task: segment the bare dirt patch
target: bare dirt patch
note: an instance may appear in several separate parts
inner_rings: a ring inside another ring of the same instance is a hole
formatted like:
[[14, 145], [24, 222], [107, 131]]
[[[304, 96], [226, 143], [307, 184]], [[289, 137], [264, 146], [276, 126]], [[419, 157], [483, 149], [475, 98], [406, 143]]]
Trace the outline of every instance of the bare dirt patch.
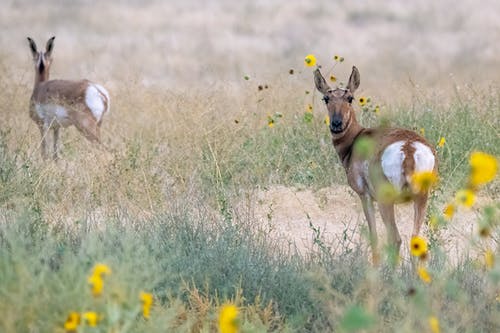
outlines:
[[[340, 250], [341, 243], [349, 247], [360, 242], [366, 246], [366, 237], [367, 227], [360, 201], [357, 196], [347, 185], [336, 185], [335, 187], [325, 188], [317, 191], [303, 190], [282, 186], [275, 186], [256, 192], [255, 218], [275, 236], [284, 241], [294, 245], [301, 253], [305, 254], [315, 248], [315, 242], [321, 241], [335, 251]], [[474, 210], [460, 211], [449, 224], [440, 229], [439, 238], [444, 248], [451, 258], [458, 259], [468, 254], [472, 250], [480, 248], [477, 244], [477, 222], [480, 217], [480, 208]], [[408, 257], [408, 245], [413, 226], [413, 204], [403, 204], [396, 207], [396, 219], [403, 243], [402, 257]], [[377, 228], [380, 241], [385, 243], [385, 228], [377, 211]], [[482, 207], [493, 200], [488, 198], [478, 198], [476, 207]], [[428, 235], [429, 230], [428, 226], [424, 225], [420, 234]]]

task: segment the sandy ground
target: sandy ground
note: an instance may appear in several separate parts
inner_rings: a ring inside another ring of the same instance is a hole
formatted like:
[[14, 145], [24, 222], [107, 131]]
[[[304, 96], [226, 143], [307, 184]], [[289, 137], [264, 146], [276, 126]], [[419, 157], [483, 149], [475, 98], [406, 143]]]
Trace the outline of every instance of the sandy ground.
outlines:
[[[341, 243], [348, 247], [361, 242], [366, 245], [366, 237], [367, 227], [360, 201], [355, 193], [347, 186], [342, 185], [323, 189], [315, 192], [311, 190], [302, 190], [281, 186], [276, 186], [260, 191], [256, 195], [255, 216], [258, 221], [280, 239], [296, 246], [302, 254], [315, 249], [315, 239], [330, 247], [331, 251], [341, 251]], [[480, 215], [478, 208], [474, 210], [461, 211], [457, 213], [449, 225], [442, 227], [439, 232], [439, 238], [447, 252], [451, 257], [456, 259], [461, 258], [468, 253], [476, 253], [481, 246], [477, 244], [477, 222]], [[403, 204], [396, 207], [396, 219], [403, 243], [402, 248], [402, 258], [408, 257], [408, 246], [413, 226], [413, 204]], [[377, 211], [377, 228], [380, 241], [385, 242], [385, 228]], [[478, 198], [476, 207], [481, 207], [493, 201], [489, 198]], [[428, 238], [429, 228], [424, 225], [420, 234]]]

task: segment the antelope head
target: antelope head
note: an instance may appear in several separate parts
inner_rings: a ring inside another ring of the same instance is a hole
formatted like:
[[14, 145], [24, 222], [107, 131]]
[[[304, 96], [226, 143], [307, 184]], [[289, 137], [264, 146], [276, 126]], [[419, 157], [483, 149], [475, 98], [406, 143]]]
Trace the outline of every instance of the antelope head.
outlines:
[[346, 89], [338, 88], [332, 89], [326, 82], [319, 69], [314, 70], [314, 79], [316, 87], [323, 95], [323, 99], [327, 107], [330, 121], [329, 128], [333, 137], [342, 136], [353, 122], [356, 121], [355, 112], [352, 106], [352, 103], [354, 99], [354, 93], [360, 85], [360, 73], [354, 65]]
[[40, 81], [44, 81], [48, 80], [50, 66], [52, 62], [52, 53], [54, 45], [55, 35], [47, 41], [45, 51], [46, 52], [38, 51], [37, 46], [33, 39], [29, 37], [27, 37], [32, 55], [35, 67], [36, 72], [40, 79]]

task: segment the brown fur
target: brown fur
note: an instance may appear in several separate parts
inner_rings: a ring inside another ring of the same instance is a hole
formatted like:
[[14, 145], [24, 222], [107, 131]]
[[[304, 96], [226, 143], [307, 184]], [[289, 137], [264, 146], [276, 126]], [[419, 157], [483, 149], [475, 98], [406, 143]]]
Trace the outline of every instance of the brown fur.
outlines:
[[[63, 106], [66, 111], [70, 124], [75, 126], [86, 138], [92, 142], [100, 143], [100, 126], [103, 118], [96, 119], [90, 108], [86, 105], [85, 98], [86, 89], [93, 83], [87, 80], [72, 81], [66, 80], [49, 80], [50, 67], [52, 63], [52, 53], [55, 36], [47, 41], [45, 52], [38, 52], [36, 44], [32, 39], [28, 37], [29, 44], [35, 65], [35, 81], [32, 95], [30, 101], [30, 108], [29, 113], [31, 118], [39, 127], [42, 137], [42, 157], [47, 158], [47, 140], [48, 132], [52, 129], [54, 134], [53, 143], [53, 158], [58, 159], [58, 141], [60, 124], [55, 120], [47, 124], [47, 119], [43, 119], [36, 111], [36, 106], [51, 104]], [[108, 110], [109, 101], [105, 95], [99, 91], [104, 104], [104, 110]]]
[[[318, 69], [314, 72], [314, 79], [317, 89], [324, 94], [331, 123], [330, 128], [332, 135], [332, 142], [346, 171], [348, 183], [359, 196], [362, 202], [364, 211], [369, 227], [374, 262], [378, 262], [377, 237], [373, 202], [377, 200], [377, 194], [380, 186], [388, 181], [382, 170], [381, 159], [384, 149], [394, 142], [405, 141], [402, 150], [405, 156], [402, 165], [402, 171], [405, 181], [403, 187], [410, 196], [397, 198], [392, 201], [379, 200], [379, 210], [388, 232], [389, 241], [399, 250], [401, 243], [401, 239], [394, 220], [394, 204], [400, 201], [413, 200], [415, 209], [414, 227], [413, 235], [418, 235], [425, 213], [427, 202], [428, 194], [412, 193], [410, 187], [409, 180], [415, 169], [414, 153], [415, 149], [412, 144], [417, 141], [430, 148], [434, 156], [436, 155], [434, 149], [423, 137], [412, 131], [399, 128], [364, 128], [357, 122], [354, 110], [352, 106], [353, 94], [360, 84], [359, 71], [354, 66], [346, 90], [338, 89], [332, 90], [328, 85]], [[364, 138], [369, 138], [375, 146], [371, 156], [359, 156], [354, 151], [355, 143]], [[436, 157], [435, 158], [434, 173], [437, 169]]]

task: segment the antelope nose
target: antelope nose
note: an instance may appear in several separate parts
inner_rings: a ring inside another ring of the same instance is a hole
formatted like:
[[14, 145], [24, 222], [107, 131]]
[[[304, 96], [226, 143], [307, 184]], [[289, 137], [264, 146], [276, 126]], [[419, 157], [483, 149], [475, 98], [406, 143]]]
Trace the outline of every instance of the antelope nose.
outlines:
[[330, 125], [330, 130], [331, 132], [336, 134], [342, 132], [342, 118], [340, 117], [334, 117], [331, 122]]
[[336, 118], [333, 119], [331, 124], [333, 128], [338, 128], [342, 126], [342, 120], [340, 119], [334, 119]]

